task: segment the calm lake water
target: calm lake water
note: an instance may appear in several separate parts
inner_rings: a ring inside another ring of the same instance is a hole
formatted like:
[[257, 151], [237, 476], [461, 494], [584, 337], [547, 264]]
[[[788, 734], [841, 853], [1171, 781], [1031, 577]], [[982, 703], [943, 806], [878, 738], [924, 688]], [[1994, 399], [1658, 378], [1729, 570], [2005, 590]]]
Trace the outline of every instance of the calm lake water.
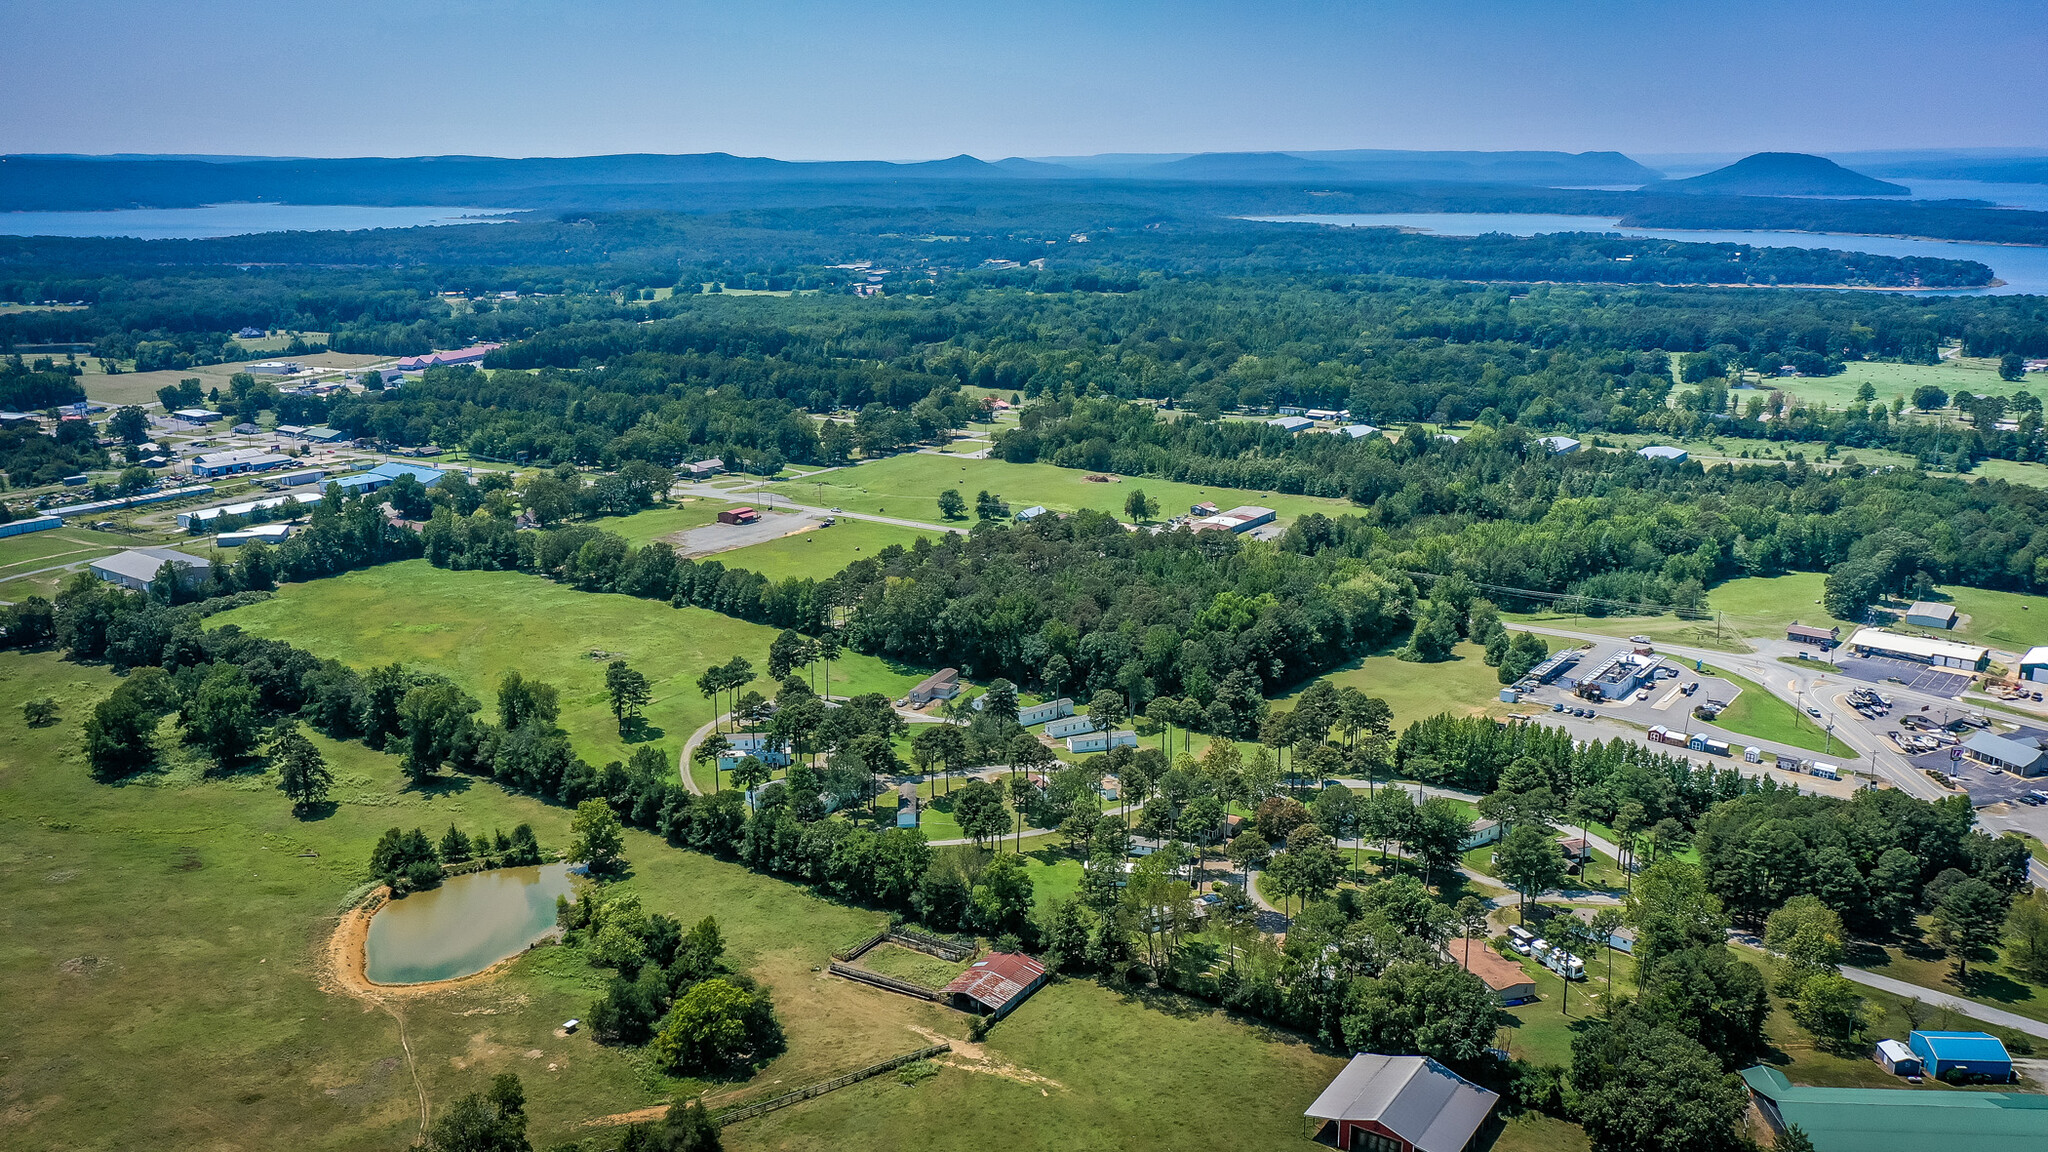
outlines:
[[1853, 235], [1830, 235], [1776, 231], [1704, 231], [1621, 228], [1614, 217], [1534, 214], [1430, 213], [1424, 214], [1311, 215], [1251, 218], [1276, 223], [1311, 223], [1359, 227], [1400, 227], [1449, 236], [1476, 236], [1493, 232], [1521, 236], [1569, 232], [1593, 232], [1701, 243], [1736, 243], [1764, 247], [1826, 248], [1894, 256], [1916, 256], [1979, 261], [1992, 268], [2004, 286], [1964, 291], [1960, 294], [2048, 294], [2048, 248], [1964, 243]]
[[376, 983], [405, 984], [451, 979], [479, 972], [500, 960], [515, 955], [546, 933], [555, 924], [557, 896], [573, 896], [566, 864], [491, 870], [452, 878], [437, 889], [390, 901], [373, 916], [367, 939], [367, 976]]
[[401, 207], [241, 203], [177, 209], [138, 209], [96, 212], [0, 212], [0, 236], [122, 237], [144, 239], [196, 239], [286, 231], [353, 230], [509, 222], [501, 209], [424, 206]]

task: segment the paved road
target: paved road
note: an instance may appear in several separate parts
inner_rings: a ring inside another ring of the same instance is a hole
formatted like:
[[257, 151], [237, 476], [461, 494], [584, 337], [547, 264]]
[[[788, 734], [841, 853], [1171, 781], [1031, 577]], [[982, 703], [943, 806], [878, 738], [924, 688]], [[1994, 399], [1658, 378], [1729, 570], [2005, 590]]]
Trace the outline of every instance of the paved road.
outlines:
[[2048, 1040], [2048, 1024], [1974, 1001], [1857, 968], [1843, 967], [1840, 971], [1845, 978], [1863, 985], [1940, 1007], [1945, 1007], [1978, 1020]]

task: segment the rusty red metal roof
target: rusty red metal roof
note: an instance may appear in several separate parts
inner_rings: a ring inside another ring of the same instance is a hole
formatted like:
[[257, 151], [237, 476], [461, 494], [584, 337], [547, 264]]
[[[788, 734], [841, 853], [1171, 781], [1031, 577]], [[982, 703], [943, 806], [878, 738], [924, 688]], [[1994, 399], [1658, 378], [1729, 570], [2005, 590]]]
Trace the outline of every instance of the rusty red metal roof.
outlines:
[[949, 983], [943, 991], [947, 994], [964, 994], [992, 1010], [998, 1010], [1034, 986], [1046, 973], [1046, 967], [1030, 957], [1021, 954], [992, 952], [972, 965]]

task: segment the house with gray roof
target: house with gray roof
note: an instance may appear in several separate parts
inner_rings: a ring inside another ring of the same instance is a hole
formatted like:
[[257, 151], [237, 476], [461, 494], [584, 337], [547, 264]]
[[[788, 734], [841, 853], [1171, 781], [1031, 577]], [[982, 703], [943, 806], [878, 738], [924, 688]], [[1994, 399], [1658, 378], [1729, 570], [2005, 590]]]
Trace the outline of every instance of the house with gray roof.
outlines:
[[1471, 1147], [1499, 1099], [1498, 1095], [1466, 1080], [1429, 1057], [1360, 1053], [1344, 1068], [1304, 1115], [1336, 1124], [1335, 1146], [1340, 1149], [1364, 1148], [1376, 1152], [1462, 1152]]

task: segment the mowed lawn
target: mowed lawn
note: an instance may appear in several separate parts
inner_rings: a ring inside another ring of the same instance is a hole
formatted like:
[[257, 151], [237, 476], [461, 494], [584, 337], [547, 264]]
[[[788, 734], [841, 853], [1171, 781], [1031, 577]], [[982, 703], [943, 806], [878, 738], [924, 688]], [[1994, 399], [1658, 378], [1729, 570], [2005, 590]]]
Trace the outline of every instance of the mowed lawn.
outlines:
[[[280, 589], [271, 600], [209, 618], [211, 628], [233, 624], [363, 669], [398, 662], [444, 673], [492, 709], [498, 683], [509, 670], [552, 683], [561, 691], [562, 722], [579, 754], [595, 765], [629, 756], [634, 746], [620, 738], [603, 681], [609, 660], [623, 659], [650, 679], [653, 695], [642, 736], [675, 755], [692, 732], [713, 717], [712, 705], [695, 686], [706, 667], [745, 655], [760, 674], [752, 688], [772, 696], [776, 686], [766, 678], [766, 652], [777, 630], [711, 612], [618, 595], [588, 593], [519, 572], [444, 571], [417, 559]], [[831, 665], [834, 695], [880, 691], [897, 698], [928, 672], [848, 652]]]
[[831, 526], [814, 528], [765, 542], [700, 558], [717, 560], [726, 565], [755, 571], [773, 580], [796, 578], [824, 579], [838, 573], [855, 560], [870, 557], [893, 545], [908, 548], [920, 537], [935, 538], [942, 534], [931, 531], [841, 517]]
[[[1500, 702], [1497, 670], [1483, 663], [1483, 647], [1462, 641], [1453, 649], [1454, 659], [1437, 663], [1404, 662], [1388, 651], [1348, 662], [1324, 677], [1338, 688], [1355, 687], [1369, 695], [1386, 700], [1393, 713], [1396, 733], [1412, 722], [1446, 712], [1460, 716], [1483, 715], [1502, 717], [1519, 707]], [[1288, 708], [1312, 680], [1275, 699], [1275, 707]], [[1554, 649], [1562, 643], [1554, 638], [1547, 638]]]
[[[261, 354], [250, 360], [180, 369], [109, 375], [97, 371], [97, 359], [81, 360], [88, 368], [78, 381], [91, 400], [118, 405], [147, 405], [157, 403], [157, 391], [187, 378], [198, 378], [205, 393], [219, 387], [226, 394], [230, 377], [247, 369], [249, 365], [279, 359], [279, 354]], [[392, 357], [329, 352], [289, 357], [292, 361], [314, 368], [350, 369], [391, 362]]]
[[1284, 520], [1313, 511], [1335, 516], [1359, 511], [1350, 501], [1243, 489], [1198, 486], [1150, 478], [1120, 477], [1108, 483], [1086, 481], [1088, 472], [1045, 464], [1015, 464], [997, 460], [975, 460], [924, 453], [908, 453], [827, 472], [786, 484], [780, 490], [793, 499], [865, 513], [940, 523], [936, 499], [941, 490], [958, 487], [972, 512], [976, 493], [985, 490], [1004, 499], [1014, 511], [1039, 504], [1059, 513], [1088, 508], [1124, 515], [1124, 505], [1132, 489], [1142, 489], [1159, 509], [1158, 519], [1186, 513], [1193, 504], [1208, 501], [1225, 510], [1242, 504], [1274, 508]]
[[[1792, 573], [1774, 577], [1749, 577], [1727, 581], [1709, 590], [1709, 606], [1724, 613], [1727, 626], [1755, 636], [1783, 636], [1783, 625], [1795, 620], [1825, 627], [1840, 627], [1845, 641], [1859, 625], [1830, 617], [1820, 604], [1826, 581], [1825, 573]], [[2048, 598], [2015, 592], [1943, 585], [1937, 589], [1938, 596], [1964, 617], [1945, 637], [2017, 652], [2048, 643]], [[1910, 631], [1934, 634], [1936, 630], [1904, 625]], [[1891, 604], [1887, 609], [1902, 612], [1904, 604]]]

